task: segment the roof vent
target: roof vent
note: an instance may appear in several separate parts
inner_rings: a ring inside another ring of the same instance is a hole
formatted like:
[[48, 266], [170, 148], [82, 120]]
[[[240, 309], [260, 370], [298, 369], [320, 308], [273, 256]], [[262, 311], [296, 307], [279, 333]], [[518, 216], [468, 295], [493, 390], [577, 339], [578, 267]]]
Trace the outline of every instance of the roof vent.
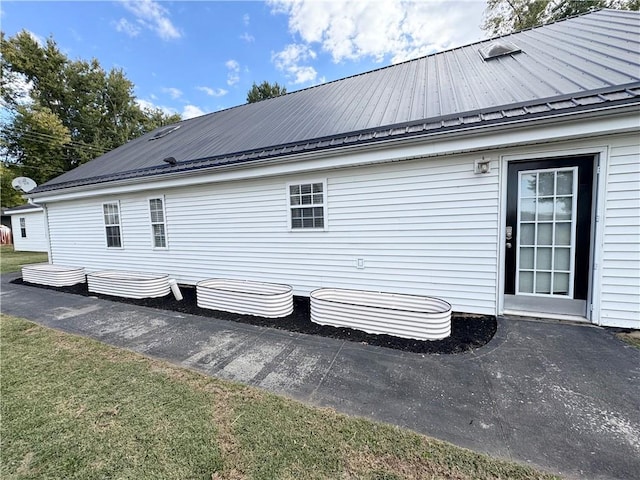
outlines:
[[508, 55], [516, 54], [521, 52], [522, 50], [514, 44], [510, 42], [503, 40], [498, 40], [484, 47], [479, 49], [479, 51], [483, 59], [486, 61]]
[[149, 141], [156, 140], [165, 136], [171, 133], [180, 128], [180, 125], [174, 125], [159, 130], [154, 133], [149, 140]]

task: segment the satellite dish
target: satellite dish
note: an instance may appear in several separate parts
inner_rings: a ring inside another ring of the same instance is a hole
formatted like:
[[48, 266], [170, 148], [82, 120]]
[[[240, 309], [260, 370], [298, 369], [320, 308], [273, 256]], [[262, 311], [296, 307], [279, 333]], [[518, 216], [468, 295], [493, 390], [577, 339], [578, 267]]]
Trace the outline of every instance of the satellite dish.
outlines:
[[12, 187], [17, 190], [22, 192], [27, 193], [34, 189], [37, 185], [33, 179], [26, 177], [16, 177], [12, 182]]

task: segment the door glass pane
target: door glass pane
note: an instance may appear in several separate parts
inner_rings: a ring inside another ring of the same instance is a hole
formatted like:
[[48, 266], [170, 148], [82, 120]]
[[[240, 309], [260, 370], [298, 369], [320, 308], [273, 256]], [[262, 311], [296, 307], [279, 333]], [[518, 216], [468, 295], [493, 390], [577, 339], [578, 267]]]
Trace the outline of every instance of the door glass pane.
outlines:
[[553, 238], [553, 224], [549, 223], [538, 223], [537, 242], [538, 245], [551, 245]]
[[554, 270], [569, 271], [570, 267], [570, 248], [562, 248], [556, 247], [554, 254]]
[[569, 291], [569, 281], [570, 277], [569, 273], [554, 273], [554, 278], [553, 293], [561, 295], [568, 295]]
[[557, 173], [557, 186], [556, 195], [565, 195], [572, 194], [573, 188], [573, 171], [562, 171]]
[[573, 286], [574, 276], [571, 270], [572, 258], [575, 252], [575, 225], [577, 167], [536, 170], [519, 173], [518, 194], [518, 224], [516, 228], [518, 283], [518, 293], [544, 295], [553, 295], [568, 296], [573, 295]]
[[521, 245], [535, 245], [535, 224], [531, 223], [522, 223], [521, 226], [520, 241]]
[[534, 248], [521, 248], [520, 253], [520, 268], [527, 269], [534, 269]]
[[521, 175], [520, 192], [520, 197], [536, 197], [536, 180], [537, 174], [525, 174]]
[[539, 174], [539, 185], [538, 196], [554, 196], [554, 188], [555, 172], [545, 172]]
[[554, 202], [553, 198], [542, 198], [538, 200], [538, 216], [537, 221], [549, 221], [553, 220], [553, 214]]
[[536, 272], [536, 282], [535, 293], [546, 294], [551, 293], [551, 273], [545, 272]]
[[521, 207], [520, 213], [522, 221], [535, 221], [535, 199], [523, 199], [521, 202]]
[[556, 199], [556, 220], [572, 220], [572, 209], [573, 197], [561, 197]]
[[555, 228], [555, 245], [561, 245], [566, 246], [570, 245], [571, 239], [571, 223], [556, 223]]
[[533, 272], [522, 272], [522, 270], [519, 274], [519, 292], [524, 293], [533, 293]]
[[551, 270], [551, 254], [552, 248], [538, 248], [537, 250], [536, 269], [541, 270]]

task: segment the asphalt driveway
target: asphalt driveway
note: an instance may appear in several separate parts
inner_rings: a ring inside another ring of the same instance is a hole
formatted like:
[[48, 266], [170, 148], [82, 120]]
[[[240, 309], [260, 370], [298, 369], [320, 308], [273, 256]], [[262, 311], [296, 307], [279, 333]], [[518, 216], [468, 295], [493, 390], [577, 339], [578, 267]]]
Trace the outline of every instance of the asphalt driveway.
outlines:
[[640, 351], [621, 342], [608, 330], [585, 325], [499, 318], [498, 332], [489, 344], [471, 353], [455, 355], [422, 355], [338, 340], [153, 309], [8, 283], [19, 275], [6, 273], [1, 279], [1, 312], [19, 316], [56, 329], [89, 337], [219, 377], [247, 383], [312, 404], [401, 426], [471, 449], [533, 466], [571, 478], [608, 479], [638, 479], [640, 472]]

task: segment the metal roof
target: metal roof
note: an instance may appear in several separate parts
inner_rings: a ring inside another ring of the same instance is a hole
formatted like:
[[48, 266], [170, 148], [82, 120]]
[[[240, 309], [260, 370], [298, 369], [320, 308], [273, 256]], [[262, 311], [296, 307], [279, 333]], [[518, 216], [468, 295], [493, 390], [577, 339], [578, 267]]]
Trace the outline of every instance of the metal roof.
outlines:
[[21, 213], [28, 211], [39, 211], [43, 209], [40, 205], [33, 203], [29, 203], [18, 206], [2, 209], [2, 215], [11, 215]]
[[[247, 104], [180, 122], [180, 128], [159, 137], [156, 129], [36, 188], [33, 193], [69, 187], [211, 167], [346, 145], [373, 142], [388, 138], [440, 133], [456, 129], [511, 121], [639, 102], [640, 93], [640, 12], [601, 10], [562, 21], [457, 48], [251, 104]], [[521, 51], [484, 60], [479, 51], [497, 40], [514, 44]], [[162, 161], [170, 156], [178, 160], [175, 167]]]

